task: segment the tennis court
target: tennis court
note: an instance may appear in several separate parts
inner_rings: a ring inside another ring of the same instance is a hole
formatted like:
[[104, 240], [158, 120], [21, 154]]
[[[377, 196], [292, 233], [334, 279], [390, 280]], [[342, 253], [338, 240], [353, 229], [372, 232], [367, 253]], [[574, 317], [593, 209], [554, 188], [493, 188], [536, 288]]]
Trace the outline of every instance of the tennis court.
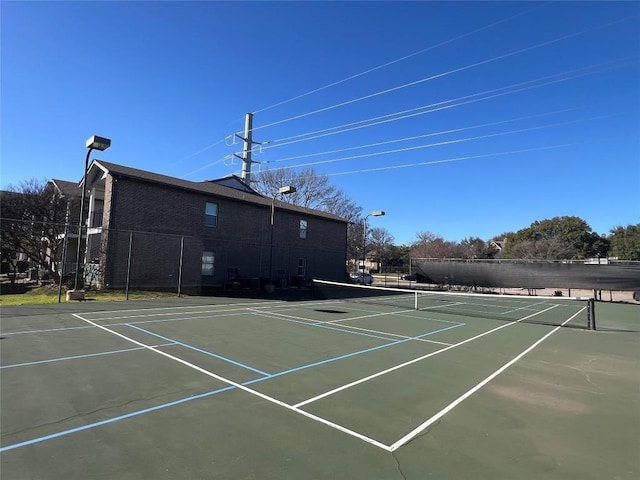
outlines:
[[527, 478], [634, 479], [640, 475], [640, 319], [638, 306], [597, 303], [598, 331], [588, 330], [588, 303], [543, 297], [501, 298], [499, 303], [487, 296], [474, 306], [459, 298], [447, 297], [425, 306], [371, 298], [352, 303], [345, 297], [314, 293], [285, 298], [178, 298], [159, 301], [68, 304], [2, 308], [1, 355], [2, 442], [0, 452], [2, 478], [37, 479], [104, 478], [317, 479]]

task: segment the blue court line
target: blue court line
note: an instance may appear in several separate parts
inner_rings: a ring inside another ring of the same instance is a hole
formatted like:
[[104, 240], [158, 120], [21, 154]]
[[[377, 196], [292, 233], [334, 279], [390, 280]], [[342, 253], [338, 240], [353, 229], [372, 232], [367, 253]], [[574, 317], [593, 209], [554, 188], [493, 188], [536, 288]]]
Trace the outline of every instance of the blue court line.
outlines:
[[260, 378], [248, 381], [242, 384], [245, 386], [260, 382], [291, 373], [318, 366], [351, 357], [357, 355], [385, 348], [418, 339], [455, 328], [466, 325], [465, 323], [458, 323], [460, 324], [453, 325], [437, 330], [416, 336], [395, 341], [385, 344], [354, 352], [336, 357], [331, 358], [297, 367], [274, 374], [267, 378]]
[[224, 361], [265, 376], [269, 377], [271, 374], [233, 360], [228, 358], [190, 345], [155, 333], [132, 324], [124, 324], [130, 327], [164, 340], [204, 354]]
[[[112, 354], [128, 352], [140, 350], [144, 350], [147, 348], [141, 347], [137, 347], [133, 348], [117, 350], [104, 352], [71, 356], [38, 361], [28, 362], [18, 364], [14, 364], [10, 365], [0, 366], [0, 369], [12, 368], [17, 367], [27, 366], [41, 364], [52, 363], [60, 361], [79, 359]], [[158, 346], [166, 346], [171, 345], [174, 343], [169, 343]]]
[[[37, 438], [4, 447], [0, 447], [0, 453], [17, 448], [34, 444], [49, 440], [92, 428], [112, 423], [143, 414], [166, 408], [209, 396], [235, 389], [237, 387], [229, 386], [212, 391], [188, 397], [164, 404], [159, 405], [109, 419]], [[451, 329], [466, 325], [465, 323], [459, 323], [448, 327], [409, 338], [396, 341], [386, 344], [333, 358], [305, 365], [242, 383], [243, 387], [256, 383], [305, 369], [375, 350], [388, 347], [420, 338]], [[138, 327], [131, 325], [133, 328], [137, 328], [144, 331]], [[211, 353], [203, 351], [203, 353]]]
[[2, 452], [60, 437], [85, 430], [115, 422], [155, 411], [173, 406], [231, 390], [237, 388], [233, 386], [230, 386], [188, 397], [171, 402], [140, 410], [102, 421], [96, 422], [60, 432], [44, 436], [18, 443], [6, 446], [0, 448], [0, 452]]

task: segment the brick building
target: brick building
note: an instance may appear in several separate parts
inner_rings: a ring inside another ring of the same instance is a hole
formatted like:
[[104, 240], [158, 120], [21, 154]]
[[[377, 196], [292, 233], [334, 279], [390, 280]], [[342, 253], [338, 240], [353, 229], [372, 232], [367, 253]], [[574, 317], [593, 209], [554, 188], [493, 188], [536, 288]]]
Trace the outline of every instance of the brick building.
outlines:
[[[303, 285], [311, 278], [342, 280], [345, 275], [347, 220], [332, 214], [292, 205], [259, 194], [235, 176], [212, 181], [193, 182], [131, 168], [95, 159], [89, 169], [87, 177], [89, 200], [87, 239], [87, 280], [100, 287], [121, 288], [128, 284], [132, 288], [179, 288], [193, 291], [208, 287], [262, 286], [271, 278], [275, 280], [276, 286]], [[272, 207], [274, 211], [273, 225], [271, 221]]]

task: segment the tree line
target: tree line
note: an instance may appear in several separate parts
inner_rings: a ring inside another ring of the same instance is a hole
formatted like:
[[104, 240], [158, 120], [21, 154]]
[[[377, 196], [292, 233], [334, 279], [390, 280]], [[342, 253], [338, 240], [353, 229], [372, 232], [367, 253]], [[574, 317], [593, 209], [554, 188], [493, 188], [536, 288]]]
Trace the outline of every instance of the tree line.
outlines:
[[299, 191], [282, 199], [297, 205], [328, 211], [351, 221], [348, 229], [347, 256], [351, 259], [371, 258], [386, 266], [408, 266], [410, 258], [519, 259], [542, 260], [558, 260], [596, 258], [613, 258], [640, 261], [640, 224], [613, 227], [607, 235], [594, 232], [586, 221], [576, 216], [561, 216], [534, 222], [529, 226], [515, 232], [506, 232], [488, 239], [470, 236], [459, 242], [449, 241], [434, 233], [428, 231], [418, 232], [413, 242], [408, 245], [396, 245], [392, 233], [383, 228], [367, 228], [365, 242], [364, 219], [361, 208], [342, 191], [329, 183], [328, 177], [310, 169], [299, 171], [283, 169], [262, 171], [257, 176], [256, 189], [265, 195], [274, 195], [282, 185], [296, 185]]

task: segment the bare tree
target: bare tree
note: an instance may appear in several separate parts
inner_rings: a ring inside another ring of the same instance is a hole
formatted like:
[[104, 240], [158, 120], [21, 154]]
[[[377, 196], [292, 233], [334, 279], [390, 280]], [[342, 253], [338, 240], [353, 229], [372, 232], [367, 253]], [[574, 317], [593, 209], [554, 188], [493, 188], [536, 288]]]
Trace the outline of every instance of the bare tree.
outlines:
[[2, 192], [2, 200], [0, 204], [0, 215], [2, 222], [1, 232], [3, 249], [3, 261], [18, 257], [20, 253], [34, 263], [53, 279], [58, 279], [58, 263], [61, 251], [68, 204], [66, 199], [57, 194], [48, 182], [33, 179], [22, 183], [17, 187], [9, 186], [8, 191]]
[[342, 190], [330, 184], [328, 176], [318, 173], [312, 167], [299, 171], [288, 169], [281, 169], [261, 171], [255, 177], [255, 182], [252, 186], [263, 195], [271, 197], [277, 193], [280, 187], [290, 185], [296, 187], [296, 192], [286, 196], [281, 200], [300, 206], [332, 213], [353, 222], [358, 221], [362, 208], [354, 203]]
[[394, 239], [393, 235], [386, 229], [380, 227], [376, 227], [369, 230], [369, 238], [368, 243], [372, 249], [377, 250], [381, 254], [388, 248], [393, 245]]
[[446, 241], [441, 237], [436, 235], [431, 232], [426, 231], [416, 234], [416, 239], [411, 246], [411, 258], [455, 258], [461, 256], [461, 251], [459, 246], [456, 242]]

